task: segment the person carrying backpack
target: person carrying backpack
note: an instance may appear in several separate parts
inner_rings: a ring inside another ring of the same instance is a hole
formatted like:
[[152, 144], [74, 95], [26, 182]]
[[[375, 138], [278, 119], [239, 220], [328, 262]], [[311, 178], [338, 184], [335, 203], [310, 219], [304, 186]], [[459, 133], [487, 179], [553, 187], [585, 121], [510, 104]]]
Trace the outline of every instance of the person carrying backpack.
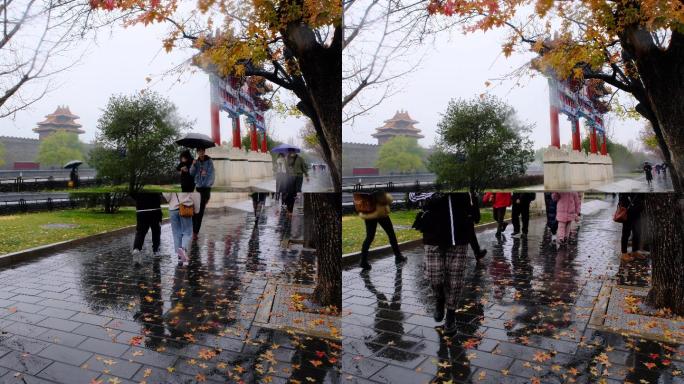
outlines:
[[[373, 206], [365, 209], [359, 209], [358, 212], [359, 217], [364, 220], [366, 232], [366, 236], [362, 245], [361, 254], [361, 258], [359, 266], [364, 270], [370, 270], [371, 266], [368, 262], [368, 253], [375, 236], [378, 223], [386, 233], [395, 256], [395, 262], [400, 263], [406, 260], [399, 248], [397, 239], [390, 216], [390, 206], [393, 200], [390, 194], [381, 191], [377, 191], [371, 194], [366, 194], [365, 198], [371, 200], [368, 204]], [[354, 198], [361, 198], [358, 194]]]

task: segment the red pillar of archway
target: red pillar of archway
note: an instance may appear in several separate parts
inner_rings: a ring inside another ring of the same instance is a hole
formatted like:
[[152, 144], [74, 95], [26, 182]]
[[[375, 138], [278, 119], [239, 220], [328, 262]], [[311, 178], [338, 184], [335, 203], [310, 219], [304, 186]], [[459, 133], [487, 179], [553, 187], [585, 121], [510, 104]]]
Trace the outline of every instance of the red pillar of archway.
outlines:
[[551, 104], [550, 108], [550, 112], [551, 134], [551, 146], [558, 148], [560, 148], [559, 124], [559, 111], [557, 107]]
[[215, 81], [211, 81], [210, 88], [210, 113], [211, 131], [212, 139], [217, 146], [221, 146], [220, 130], [219, 115], [218, 92], [218, 87]]
[[267, 142], [266, 133], [264, 130], [261, 145], [261, 152], [265, 153], [268, 152], [268, 147]]
[[596, 131], [595, 127], [591, 127], [590, 136], [590, 153], [596, 154], [598, 152], [597, 147], [597, 138]]
[[250, 133], [250, 143], [251, 145], [250, 150], [255, 152], [258, 151], [258, 140], [257, 136], [256, 127], [254, 124], [251, 124]]
[[577, 151], [581, 151], [581, 142], [580, 131], [579, 120], [580, 119], [576, 118], [572, 121], [573, 126], [572, 133], [572, 149]]
[[241, 147], [240, 121], [239, 116], [237, 117], [232, 118], [233, 125], [232, 140], [232, 147], [240, 149]]
[[606, 155], [608, 154], [607, 149], [607, 142], [605, 134], [605, 132], [603, 132], [602, 136], [601, 153], [602, 155]]

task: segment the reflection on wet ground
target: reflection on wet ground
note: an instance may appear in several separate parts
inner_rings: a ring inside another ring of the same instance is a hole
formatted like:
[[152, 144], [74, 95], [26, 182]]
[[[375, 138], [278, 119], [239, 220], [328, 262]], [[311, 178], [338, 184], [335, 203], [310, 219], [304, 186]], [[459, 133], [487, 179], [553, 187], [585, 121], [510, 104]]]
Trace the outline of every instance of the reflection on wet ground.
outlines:
[[588, 324], [592, 309], [604, 279], [620, 276], [622, 282], [643, 286], [649, 264], [641, 262], [619, 265], [620, 225], [611, 221], [615, 201], [584, 202], [585, 214], [568, 247], [557, 250], [544, 234], [545, 217], [531, 219], [529, 238], [510, 238], [510, 229], [498, 240], [492, 229], [478, 234], [480, 243], [489, 249], [485, 262], [477, 267], [470, 252], [466, 283], [457, 313], [458, 332], [451, 337], [443, 335], [432, 318], [433, 300], [422, 270], [422, 246], [404, 252], [409, 261], [399, 269], [395, 268], [393, 256], [374, 261], [370, 273], [360, 273], [359, 267], [343, 271], [343, 382], [422, 383], [432, 382], [515, 383], [585, 383], [589, 382], [684, 383], [684, 347], [649, 341], [591, 329]]
[[119, 236], [110, 240], [82, 246], [8, 269], [0, 270], [0, 329], [6, 332], [0, 341], [0, 382], [54, 382], [65, 383], [114, 382], [118, 383], [275, 382], [301, 381], [336, 382], [339, 375], [335, 362], [340, 347], [327, 341], [259, 327], [252, 323], [268, 280], [311, 285], [314, 275], [314, 253], [297, 246], [282, 248], [283, 240], [290, 237], [291, 226], [284, 213], [272, 205], [262, 212], [257, 223], [252, 212], [221, 211], [205, 216], [199, 240], [191, 248], [189, 265], [180, 268], [173, 253], [169, 224], [162, 226], [162, 256], [160, 260], [149, 258], [138, 268], [131, 263], [132, 235]]

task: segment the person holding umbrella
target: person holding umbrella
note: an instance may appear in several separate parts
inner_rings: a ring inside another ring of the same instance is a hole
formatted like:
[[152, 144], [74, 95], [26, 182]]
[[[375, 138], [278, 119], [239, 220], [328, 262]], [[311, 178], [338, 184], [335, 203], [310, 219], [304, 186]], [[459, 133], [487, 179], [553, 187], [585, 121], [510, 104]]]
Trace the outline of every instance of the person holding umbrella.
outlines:
[[202, 221], [206, 206], [210, 198], [211, 189], [214, 183], [215, 177], [214, 165], [210, 157], [206, 153], [206, 148], [210, 148], [215, 146], [214, 141], [206, 135], [194, 133], [189, 133], [175, 143], [187, 147], [197, 149], [198, 158], [193, 160], [188, 173], [194, 178], [195, 187], [201, 196], [199, 210], [193, 217], [193, 240], [196, 240], [201, 227]]
[[69, 186], [73, 188], [78, 188], [80, 183], [80, 180], [78, 174], [78, 168], [82, 163], [82, 161], [78, 160], [73, 160], [65, 164], [64, 168], [67, 169], [71, 168], [71, 170], [69, 178]]
[[305, 176], [308, 183], [309, 179], [307, 166], [303, 158], [297, 154], [298, 149], [293, 147], [288, 149], [287, 164], [287, 170], [289, 175], [293, 177], [294, 183], [295, 193], [302, 193], [302, 185]]
[[198, 158], [194, 160], [189, 172], [194, 178], [196, 187], [196, 191], [200, 193], [201, 198], [199, 212], [193, 216], [193, 240], [196, 240], [201, 227], [202, 221], [206, 206], [210, 198], [211, 186], [212, 188], [215, 178], [215, 173], [213, 163], [210, 157], [206, 153], [206, 148], [197, 148]]

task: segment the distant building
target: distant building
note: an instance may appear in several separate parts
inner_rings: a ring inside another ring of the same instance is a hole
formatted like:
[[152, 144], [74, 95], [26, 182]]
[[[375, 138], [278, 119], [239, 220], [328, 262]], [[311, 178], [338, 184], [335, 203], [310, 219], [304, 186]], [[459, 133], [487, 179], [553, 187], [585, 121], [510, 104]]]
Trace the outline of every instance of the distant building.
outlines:
[[82, 125], [75, 122], [75, 120], [79, 118], [79, 116], [72, 114], [68, 106], [58, 106], [56, 110], [51, 114], [44, 116], [47, 118], [43, 121], [38, 123], [38, 127], [34, 128], [33, 131], [39, 134], [39, 141], [57, 132], [63, 131], [78, 134], [82, 134], [86, 132], [81, 129]]
[[[64, 131], [74, 133], [79, 135], [85, 133], [81, 124], [74, 121], [80, 117], [70, 112], [69, 106], [58, 106], [56, 110], [51, 114], [47, 115], [45, 120], [36, 124], [39, 126], [32, 130], [40, 136], [35, 138], [0, 136], [0, 142], [4, 147], [5, 151], [4, 160], [4, 164], [0, 166], [0, 170], [23, 170], [41, 168], [37, 159], [41, 140], [57, 132]], [[83, 144], [86, 154], [93, 148], [93, 144]]]
[[415, 138], [416, 140], [424, 138], [420, 129], [414, 127], [418, 122], [410, 117], [407, 111], [397, 111], [391, 119], [384, 121], [384, 126], [376, 128], [376, 133], [371, 135], [378, 140], [378, 145], [382, 145], [389, 140], [397, 136], [403, 136]]
[[15, 137], [0, 136], [0, 141], [4, 148], [4, 164], [0, 168], [8, 170], [17, 169], [26, 169], [25, 163], [36, 163], [39, 149], [39, 139]]
[[[406, 110], [398, 110], [391, 119], [385, 120], [383, 126], [376, 128], [376, 132], [370, 136], [377, 138], [378, 144], [352, 143], [342, 143], [343, 155], [343, 176], [353, 176], [355, 168], [367, 172], [369, 168], [375, 167], [378, 159], [378, 153], [380, 146], [392, 138], [399, 136], [413, 137], [417, 140], [425, 137], [423, 136], [420, 129], [413, 126], [419, 122], [412, 119]], [[433, 150], [425, 149], [426, 155], [430, 154]]]

